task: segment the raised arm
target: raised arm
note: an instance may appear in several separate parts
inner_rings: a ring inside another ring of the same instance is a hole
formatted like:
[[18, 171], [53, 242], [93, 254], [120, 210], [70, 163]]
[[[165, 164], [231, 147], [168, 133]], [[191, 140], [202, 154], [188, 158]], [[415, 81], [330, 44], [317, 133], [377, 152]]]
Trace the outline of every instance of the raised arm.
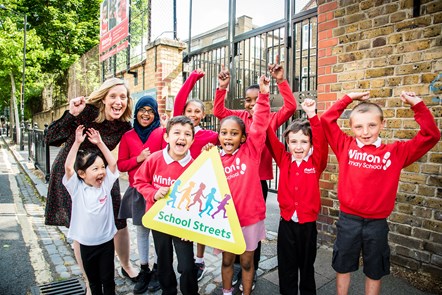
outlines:
[[270, 124], [271, 128], [275, 130], [288, 120], [289, 120], [296, 110], [297, 107], [296, 100], [288, 83], [286, 79], [284, 81], [278, 84], [279, 91], [283, 99], [283, 105], [272, 117]]
[[309, 120], [312, 131], [313, 151], [313, 162], [315, 166], [319, 169], [318, 178], [325, 169], [327, 164], [328, 154], [328, 146], [319, 118], [316, 113], [316, 102], [311, 99], [305, 99], [301, 106], [305, 112]]
[[232, 110], [225, 107], [225, 99], [229, 85], [230, 81], [230, 74], [223, 64], [221, 72], [218, 75], [218, 87], [216, 90], [214, 102], [213, 113], [218, 119], [222, 119], [229, 116], [234, 115], [238, 115], [238, 113], [244, 111]]
[[267, 132], [266, 145], [268, 149], [275, 161], [278, 166], [279, 166], [284, 155], [286, 151], [285, 147], [283, 143], [279, 141], [278, 137], [277, 137], [275, 132], [270, 126], [267, 128]]
[[403, 143], [402, 151], [404, 152], [404, 168], [417, 160], [430, 150], [433, 146], [437, 144], [440, 139], [441, 135], [440, 131], [436, 124], [433, 116], [420, 97], [416, 96], [414, 92], [402, 92], [401, 96], [401, 100], [410, 105], [415, 114], [414, 116], [416, 121], [419, 125], [420, 129], [416, 136], [410, 140]]
[[81, 144], [84, 140], [86, 136], [83, 132], [85, 128], [83, 125], [79, 125], [76, 130], [75, 136], [76, 134], [75, 140], [67, 156], [65, 163], [65, 174], [68, 181], [75, 173], [74, 167], [76, 158], [79, 148]]
[[205, 73], [201, 69], [197, 69], [191, 72], [191, 74], [186, 80], [179, 91], [175, 99], [174, 105], [173, 116], [179, 116], [184, 114], [184, 110], [187, 99], [190, 93], [198, 80], [204, 77]]
[[338, 157], [342, 148], [349, 136], [344, 133], [340, 128], [337, 123], [337, 121], [343, 112], [347, 107], [350, 104], [355, 100], [365, 100], [369, 98], [369, 92], [363, 92], [359, 93], [350, 93], [334, 103], [321, 117], [321, 122], [324, 133], [327, 140], [330, 146]]
[[117, 163], [115, 158], [109, 149], [106, 145], [102, 140], [99, 132], [93, 128], [89, 128], [86, 132], [87, 135], [90, 142], [98, 147], [102, 153], [108, 164], [108, 167], [111, 172], [114, 173], [117, 171]]
[[47, 133], [45, 136], [45, 141], [48, 145], [55, 146], [59, 146], [64, 143], [65, 143], [67, 139], [71, 137], [71, 135], [75, 133], [77, 126], [80, 125], [79, 120], [79, 116], [83, 111], [86, 105], [85, 98], [83, 97], [77, 97], [69, 101], [69, 109], [63, 113], [62, 117], [57, 120], [53, 122], [49, 125]]
[[278, 86], [279, 91], [283, 99], [283, 105], [276, 113], [272, 114], [270, 122], [270, 126], [273, 131], [277, 129], [293, 115], [296, 110], [296, 100], [288, 83], [284, 76], [284, 69], [279, 63], [279, 55], [277, 55], [274, 64], [269, 64], [268, 68], [271, 75], [276, 81]]
[[252, 142], [251, 147], [253, 149], [260, 155], [265, 144], [266, 136], [266, 131], [269, 125], [270, 112], [269, 95], [269, 78], [262, 75], [259, 82], [260, 88], [260, 92], [255, 107], [254, 105], [253, 120], [249, 129], [248, 139], [247, 140]]

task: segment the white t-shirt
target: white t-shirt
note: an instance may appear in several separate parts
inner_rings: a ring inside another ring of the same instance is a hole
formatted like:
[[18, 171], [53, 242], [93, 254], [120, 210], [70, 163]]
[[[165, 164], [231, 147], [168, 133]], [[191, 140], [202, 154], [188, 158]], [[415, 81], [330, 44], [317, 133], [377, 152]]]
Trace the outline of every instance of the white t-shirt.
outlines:
[[117, 231], [115, 224], [114, 217], [111, 193], [112, 188], [114, 183], [119, 176], [118, 168], [113, 174], [106, 166], [106, 175], [100, 188], [91, 187], [78, 178], [75, 172], [68, 181], [64, 174], [62, 182], [71, 196], [72, 202], [72, 206], [70, 227], [68, 233], [68, 238], [77, 241], [81, 244], [90, 246], [99, 245], [109, 241], [113, 238]]

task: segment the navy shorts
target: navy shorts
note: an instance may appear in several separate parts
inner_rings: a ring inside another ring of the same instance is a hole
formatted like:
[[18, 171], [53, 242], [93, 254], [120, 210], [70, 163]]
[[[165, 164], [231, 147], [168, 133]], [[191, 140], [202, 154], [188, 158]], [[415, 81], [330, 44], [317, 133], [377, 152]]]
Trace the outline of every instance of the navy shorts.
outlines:
[[338, 222], [336, 223], [337, 229], [337, 237], [334, 244], [333, 253], [332, 266], [335, 271], [339, 273], [348, 273], [358, 270], [360, 253], [362, 252], [363, 262], [363, 272], [369, 279], [378, 280], [390, 273], [390, 249], [388, 243], [388, 235], [389, 229], [386, 219], [368, 219], [345, 213], [341, 211]]

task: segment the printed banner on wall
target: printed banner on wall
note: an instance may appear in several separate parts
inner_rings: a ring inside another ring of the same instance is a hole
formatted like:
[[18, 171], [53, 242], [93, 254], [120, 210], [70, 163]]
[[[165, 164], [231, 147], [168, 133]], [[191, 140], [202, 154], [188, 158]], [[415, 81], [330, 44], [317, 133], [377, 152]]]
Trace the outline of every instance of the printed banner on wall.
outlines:
[[[105, 0], [101, 3], [100, 18], [100, 42], [99, 49], [100, 55], [112, 47], [117, 44], [128, 36], [129, 32], [129, 5], [128, 0]], [[117, 52], [113, 51], [114, 55]]]
[[166, 197], [157, 201], [143, 217], [142, 222], [145, 227], [166, 233], [232, 253], [241, 254], [245, 251], [245, 242], [225, 175], [219, 154], [215, 147], [208, 151], [204, 151], [172, 185]]

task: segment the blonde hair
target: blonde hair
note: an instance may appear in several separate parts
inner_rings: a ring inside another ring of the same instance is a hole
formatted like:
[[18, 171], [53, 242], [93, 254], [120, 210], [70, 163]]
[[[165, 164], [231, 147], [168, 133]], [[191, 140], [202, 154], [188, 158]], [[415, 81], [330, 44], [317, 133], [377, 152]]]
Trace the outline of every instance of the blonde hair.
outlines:
[[352, 118], [357, 115], [363, 113], [371, 112], [375, 114], [377, 113], [379, 116], [381, 121], [385, 120], [384, 119], [383, 112], [380, 106], [374, 103], [366, 102], [361, 102], [352, 109], [349, 120], [350, 120], [350, 126], [351, 124]]
[[99, 112], [95, 122], [102, 123], [105, 119], [105, 106], [103, 101], [106, 96], [111, 88], [118, 85], [124, 85], [127, 91], [127, 106], [125, 111], [119, 119], [121, 121], [125, 122], [129, 122], [131, 118], [132, 114], [132, 109], [133, 101], [130, 95], [130, 91], [126, 81], [118, 78], [110, 78], [103, 82], [99, 89], [92, 92], [88, 98], [87, 103], [92, 105], [98, 108]]

